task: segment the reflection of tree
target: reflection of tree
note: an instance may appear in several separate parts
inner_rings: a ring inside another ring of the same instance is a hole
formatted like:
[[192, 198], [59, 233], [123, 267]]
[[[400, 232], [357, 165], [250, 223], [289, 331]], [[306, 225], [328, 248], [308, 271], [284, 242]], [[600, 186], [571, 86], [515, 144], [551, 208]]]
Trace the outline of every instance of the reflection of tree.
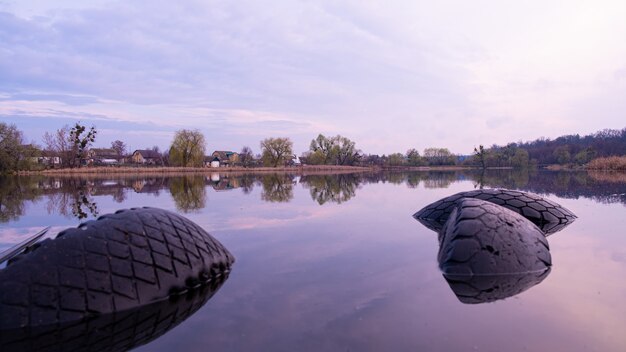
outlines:
[[312, 199], [317, 201], [321, 205], [329, 201], [335, 203], [341, 203], [349, 200], [355, 196], [355, 192], [360, 180], [353, 174], [340, 174], [338, 175], [311, 175], [302, 177], [301, 182], [309, 187]]
[[255, 181], [255, 177], [251, 175], [246, 174], [241, 176], [239, 182], [240, 187], [241, 187], [244, 194], [248, 194], [252, 192], [254, 185]]
[[457, 172], [445, 172], [437, 171], [435, 172], [429, 172], [427, 176], [424, 180], [424, 188], [428, 189], [443, 188], [447, 188], [454, 182], [459, 180]]
[[273, 174], [271, 175], [266, 175], [262, 176], [262, 183], [263, 191], [261, 195], [262, 200], [272, 202], [289, 202], [293, 197], [293, 179], [291, 175], [285, 175]]
[[417, 188], [419, 185], [420, 181], [422, 181], [422, 175], [425, 175], [422, 173], [410, 173], [407, 178], [407, 186], [410, 188]]
[[195, 211], [205, 207], [206, 199], [206, 193], [204, 177], [200, 175], [191, 176], [187, 175], [172, 178], [169, 183], [170, 192], [174, 200], [176, 207], [179, 211], [186, 212]]
[[0, 223], [16, 220], [24, 214], [24, 202], [28, 200], [33, 200], [37, 198], [40, 193], [36, 187], [36, 183], [34, 179], [26, 179], [13, 176], [8, 176], [6, 177], [0, 177]]
[[465, 177], [469, 177], [475, 181], [475, 187], [483, 188], [495, 183], [497, 183], [499, 188], [523, 188], [527, 186], [529, 182], [529, 178], [532, 173], [529, 169], [483, 169], [479, 170], [466, 172]]
[[70, 178], [61, 180], [51, 179], [46, 180], [41, 186], [48, 189], [59, 186], [56, 191], [48, 196], [47, 208], [48, 214], [56, 212], [62, 215], [67, 216], [72, 215], [80, 219], [86, 218], [90, 215], [94, 217], [98, 216], [98, 208], [96, 203], [92, 196], [94, 192], [94, 182], [88, 182], [88, 180], [75, 178]]
[[87, 212], [94, 217], [97, 217], [98, 213], [98, 209], [96, 203], [89, 194], [79, 191], [73, 194], [74, 196], [74, 201], [72, 204], [72, 214], [79, 219], [83, 219], [88, 216]]

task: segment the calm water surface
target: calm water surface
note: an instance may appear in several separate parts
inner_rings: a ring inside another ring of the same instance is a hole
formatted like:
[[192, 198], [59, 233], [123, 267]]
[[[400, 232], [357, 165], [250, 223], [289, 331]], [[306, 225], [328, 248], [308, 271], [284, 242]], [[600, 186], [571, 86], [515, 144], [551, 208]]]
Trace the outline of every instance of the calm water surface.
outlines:
[[[46, 226], [53, 226], [53, 232], [122, 208], [152, 206], [180, 212], [205, 228], [228, 248], [238, 259], [227, 282], [199, 311], [165, 335], [137, 349], [143, 351], [301, 351], [338, 350], [345, 351], [416, 350], [439, 351], [626, 351], [626, 174], [499, 171], [485, 174], [466, 172], [396, 173], [300, 176], [288, 175], [236, 176], [214, 175], [166, 177], [58, 178], [30, 177], [0, 179], [0, 251]], [[538, 193], [563, 205], [580, 217], [572, 225], [548, 238], [553, 262], [552, 272], [539, 284], [514, 297], [483, 304], [463, 304], [457, 298], [437, 267], [438, 236], [410, 216], [427, 204], [454, 193], [481, 187], [502, 187]]]

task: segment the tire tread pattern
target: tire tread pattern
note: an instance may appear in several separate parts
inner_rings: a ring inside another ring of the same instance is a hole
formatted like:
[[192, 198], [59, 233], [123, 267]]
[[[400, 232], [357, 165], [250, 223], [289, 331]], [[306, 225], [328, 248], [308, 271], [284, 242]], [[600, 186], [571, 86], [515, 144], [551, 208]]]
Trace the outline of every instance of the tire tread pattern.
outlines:
[[574, 214], [563, 206], [534, 194], [518, 191], [502, 189], [483, 189], [457, 193], [428, 205], [414, 214], [414, 217], [425, 226], [437, 232], [441, 230], [448, 219], [458, 200], [465, 198], [473, 198], [483, 200], [504, 207], [521, 215], [536, 225], [547, 235], [552, 234], [561, 230], [573, 222], [577, 218]]
[[49, 239], [40, 243], [38, 247], [13, 259], [0, 273], [0, 329], [56, 324], [62, 324], [104, 314], [121, 311], [167, 299], [172, 295], [182, 293], [230, 270], [234, 258], [224, 246], [195, 223], [177, 214], [154, 208], [137, 208], [109, 214], [59, 233], [54, 240]]

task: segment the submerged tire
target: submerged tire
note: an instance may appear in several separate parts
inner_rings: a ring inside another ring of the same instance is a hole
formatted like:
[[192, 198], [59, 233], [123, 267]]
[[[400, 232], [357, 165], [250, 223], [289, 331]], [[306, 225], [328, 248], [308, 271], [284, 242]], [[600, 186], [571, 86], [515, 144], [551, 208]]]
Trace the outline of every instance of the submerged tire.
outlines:
[[419, 221], [425, 226], [437, 232], [440, 232], [458, 201], [463, 198], [473, 198], [483, 200], [506, 208], [521, 215], [536, 225], [547, 235], [557, 232], [564, 228], [577, 218], [572, 212], [558, 204], [534, 194], [518, 191], [499, 189], [484, 189], [458, 193], [428, 205], [413, 215]]
[[182, 216], [152, 207], [119, 211], [82, 224], [77, 228], [64, 230], [53, 240], [45, 240], [30, 252], [19, 255], [0, 271], [0, 330], [57, 324], [62, 325], [96, 316], [129, 310], [168, 299], [210, 282], [228, 273], [235, 258], [219, 242], [200, 227]]
[[468, 276], [500, 275], [542, 272], [551, 266], [551, 257], [547, 240], [539, 228], [518, 214], [500, 206], [479, 199], [461, 198], [453, 209], [440, 237], [441, 242], [438, 257], [439, 266], [445, 275]]

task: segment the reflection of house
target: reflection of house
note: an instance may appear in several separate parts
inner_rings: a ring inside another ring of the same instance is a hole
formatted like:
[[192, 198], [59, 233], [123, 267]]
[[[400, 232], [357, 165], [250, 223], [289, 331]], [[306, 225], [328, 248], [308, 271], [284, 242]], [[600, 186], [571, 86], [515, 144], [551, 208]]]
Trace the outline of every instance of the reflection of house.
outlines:
[[133, 163], [151, 165], [162, 165], [162, 159], [161, 155], [157, 151], [151, 150], [135, 150], [131, 157]]
[[211, 156], [214, 158], [211, 161], [211, 167], [222, 167], [231, 166], [239, 162], [239, 154], [235, 152], [229, 151], [214, 151]]
[[120, 163], [122, 161], [123, 157], [117, 154], [117, 153], [114, 149], [106, 148], [93, 148], [88, 151], [87, 156], [87, 162], [90, 164], [100, 164], [111, 165]]

